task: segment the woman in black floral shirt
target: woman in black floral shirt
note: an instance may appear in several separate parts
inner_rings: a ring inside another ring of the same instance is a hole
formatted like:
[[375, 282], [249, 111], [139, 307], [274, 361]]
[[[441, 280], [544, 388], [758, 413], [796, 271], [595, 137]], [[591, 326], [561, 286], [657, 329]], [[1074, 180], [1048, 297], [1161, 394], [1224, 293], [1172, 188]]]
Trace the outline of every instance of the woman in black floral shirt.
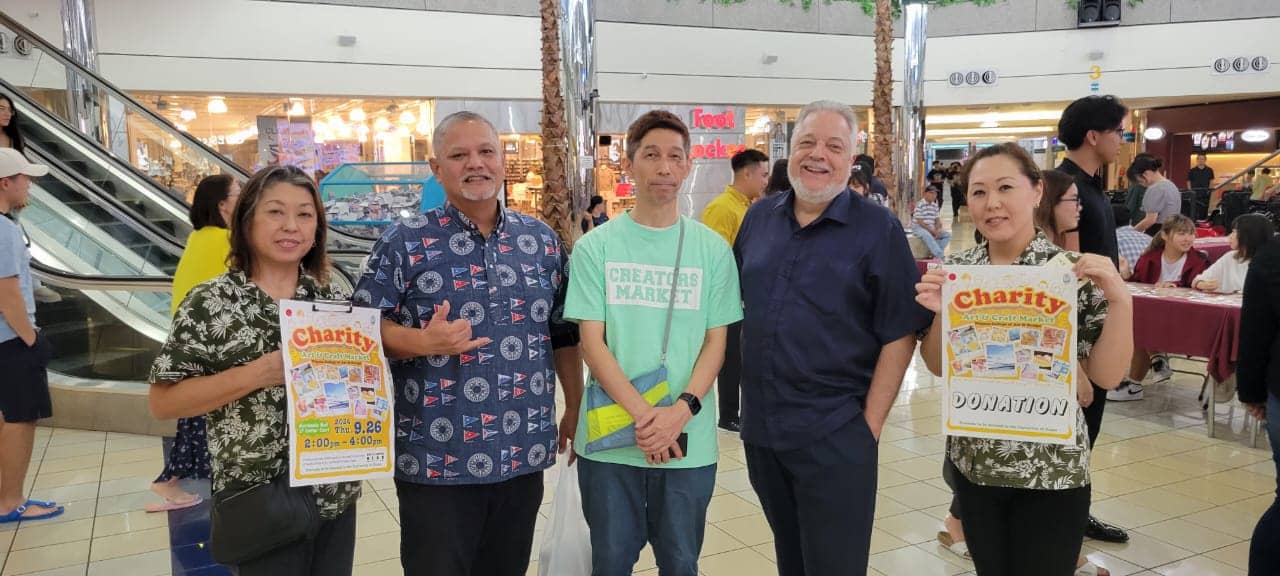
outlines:
[[[1076, 405], [1076, 437], [1073, 446], [949, 436], [946, 455], [956, 484], [969, 549], [979, 576], [1073, 575], [1084, 532], [1090, 503], [1089, 444], [1083, 413]], [[1132, 302], [1127, 288], [1109, 259], [1092, 254], [1076, 255], [1054, 245], [1035, 227], [1034, 212], [1043, 195], [1041, 173], [1028, 153], [1016, 144], [1002, 144], [982, 150], [966, 164], [961, 180], [968, 182], [967, 202], [976, 225], [985, 240], [975, 248], [949, 257], [946, 264], [983, 265], [1043, 265], [1066, 258], [1080, 278], [1088, 280], [1079, 290], [1078, 347], [1080, 366], [1097, 385], [1110, 389], [1120, 383], [1132, 349]], [[917, 302], [936, 313], [941, 309], [941, 289], [946, 277], [943, 269], [926, 272], [917, 286]], [[937, 316], [922, 344], [922, 355], [932, 373], [941, 374], [941, 315]]]
[[[175, 315], [172, 331], [151, 369], [150, 407], [157, 419], [206, 415], [214, 494], [232, 494], [271, 482], [287, 473], [288, 439], [283, 361], [280, 349], [279, 299], [344, 300], [349, 296], [329, 286], [323, 205], [313, 180], [293, 166], [268, 167], [255, 174], [244, 187], [232, 219], [230, 271], [191, 290]], [[277, 575], [350, 574], [353, 563], [356, 517], [354, 504], [360, 493], [358, 482], [313, 487], [321, 524], [318, 534], [284, 546], [236, 566], [240, 575]]]

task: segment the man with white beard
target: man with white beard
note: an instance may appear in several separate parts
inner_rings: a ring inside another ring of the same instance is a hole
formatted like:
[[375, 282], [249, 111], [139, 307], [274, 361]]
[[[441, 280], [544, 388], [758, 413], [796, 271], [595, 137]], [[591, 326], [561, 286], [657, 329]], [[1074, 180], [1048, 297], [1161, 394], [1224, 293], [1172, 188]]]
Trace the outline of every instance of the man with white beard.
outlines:
[[[555, 233], [544, 223], [499, 205], [504, 176], [502, 147], [495, 126], [477, 113], [459, 112], [443, 118], [434, 130], [431, 166], [447, 197], [446, 204], [395, 224], [376, 242], [353, 297], [354, 304], [382, 309], [382, 336], [395, 387], [396, 486], [401, 530], [401, 565], [406, 575], [472, 575], [521, 576], [527, 572], [543, 488], [542, 471], [551, 466], [575, 433], [583, 385], [576, 324], [561, 320], [567, 282], [566, 255]], [[564, 389], [565, 411], [557, 429], [555, 391], [557, 374]]]
[[745, 308], [741, 419], [749, 476], [774, 534], [780, 576], [866, 575], [877, 484], [878, 437], [914, 352], [917, 335], [928, 327], [933, 316], [915, 303], [913, 294], [919, 275], [902, 227], [895, 215], [845, 188], [850, 177], [857, 122], [848, 105], [819, 100], [801, 110], [792, 139], [788, 173], [793, 189], [756, 204], [746, 214], [735, 247]]

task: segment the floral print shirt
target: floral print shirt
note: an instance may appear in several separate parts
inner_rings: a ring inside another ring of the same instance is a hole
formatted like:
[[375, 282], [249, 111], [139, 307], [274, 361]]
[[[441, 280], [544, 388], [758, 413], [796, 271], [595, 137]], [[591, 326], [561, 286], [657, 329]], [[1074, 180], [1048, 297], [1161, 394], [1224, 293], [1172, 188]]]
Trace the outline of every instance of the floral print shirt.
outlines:
[[[1077, 406], [1075, 445], [1059, 445], [1031, 442], [950, 436], [947, 440], [948, 455], [956, 467], [969, 481], [979, 485], [1028, 489], [1061, 490], [1090, 485], [1090, 452], [1087, 426], [1082, 409]], [[1078, 292], [1077, 346], [1079, 359], [1085, 359], [1100, 336], [1108, 307], [1101, 290], [1091, 282], [1084, 282]], [[1073, 262], [1079, 258], [1078, 254], [1066, 251], [1051, 243], [1042, 232], [1038, 234], [1014, 263], [1018, 265], [1044, 265], [1061, 256]], [[945, 264], [966, 265], [991, 265], [987, 242], [983, 242], [978, 247], [950, 256]]]
[[[233, 270], [192, 289], [176, 312], [169, 337], [152, 365], [149, 380], [153, 384], [175, 383], [190, 378], [213, 375], [247, 363], [281, 347], [278, 304], [242, 272]], [[242, 489], [269, 482], [287, 472], [289, 434], [286, 416], [286, 391], [282, 385], [259, 390], [214, 410], [207, 415], [207, 436], [213, 472], [213, 490]], [[360, 483], [339, 483], [314, 486], [320, 517], [329, 521], [338, 517], [360, 497]], [[348, 295], [333, 287], [319, 285], [314, 278], [301, 273], [294, 300], [346, 300]]]

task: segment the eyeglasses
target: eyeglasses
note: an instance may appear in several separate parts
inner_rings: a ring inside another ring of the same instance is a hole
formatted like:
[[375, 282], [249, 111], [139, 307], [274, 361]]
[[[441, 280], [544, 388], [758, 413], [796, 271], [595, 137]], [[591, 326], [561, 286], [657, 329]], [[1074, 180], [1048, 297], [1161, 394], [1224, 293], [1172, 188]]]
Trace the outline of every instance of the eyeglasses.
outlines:
[[1077, 197], [1064, 197], [1059, 199], [1058, 203], [1074, 203], [1078, 204], [1081, 198]]

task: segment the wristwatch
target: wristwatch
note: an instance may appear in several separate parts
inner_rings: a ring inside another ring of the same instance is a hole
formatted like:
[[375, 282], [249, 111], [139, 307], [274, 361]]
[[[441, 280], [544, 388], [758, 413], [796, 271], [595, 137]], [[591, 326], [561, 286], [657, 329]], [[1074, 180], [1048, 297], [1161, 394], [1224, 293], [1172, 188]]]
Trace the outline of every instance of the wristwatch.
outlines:
[[691, 393], [685, 392], [678, 397], [678, 400], [683, 400], [688, 405], [692, 415], [696, 416], [700, 411], [702, 407], [699, 399]]

